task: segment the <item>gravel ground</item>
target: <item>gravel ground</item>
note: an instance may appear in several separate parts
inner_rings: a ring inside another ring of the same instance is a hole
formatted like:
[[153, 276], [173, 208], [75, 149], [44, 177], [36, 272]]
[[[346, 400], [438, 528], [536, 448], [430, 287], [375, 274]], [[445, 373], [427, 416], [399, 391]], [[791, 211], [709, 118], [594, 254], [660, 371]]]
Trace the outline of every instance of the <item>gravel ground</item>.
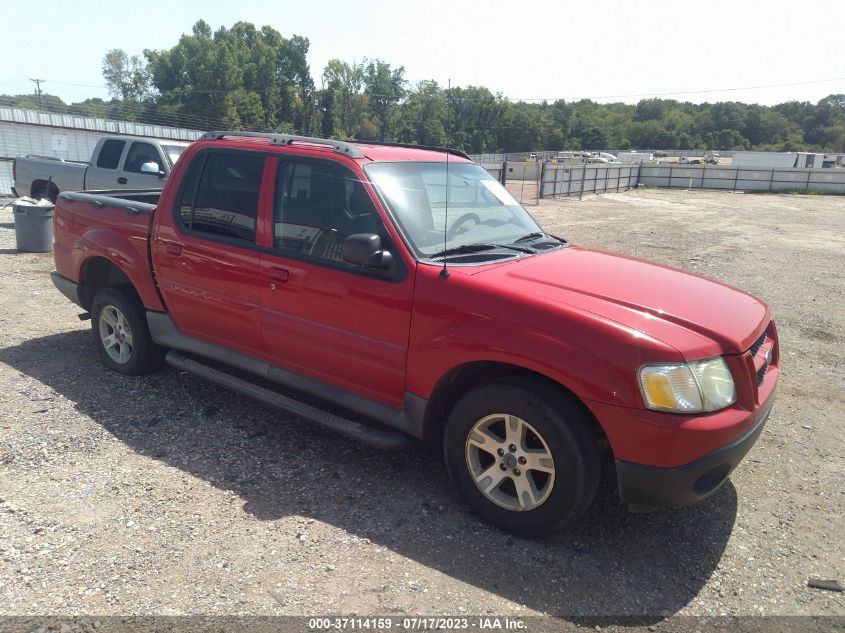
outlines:
[[807, 588], [808, 577], [845, 580], [845, 458], [842, 441], [845, 322], [845, 198], [642, 190], [575, 201], [546, 201], [530, 209], [547, 229], [583, 245], [638, 255], [720, 279], [764, 297], [773, 308], [781, 338], [783, 369], [778, 399], [763, 436], [730, 481], [702, 504], [682, 510], [632, 515], [616, 500], [612, 473], [607, 468], [597, 499], [578, 525], [552, 539], [537, 541], [514, 538], [485, 524], [469, 512], [449, 483], [437, 447], [422, 446], [396, 453], [377, 452], [169, 369], [146, 378], [128, 378], [106, 371], [95, 358], [87, 321], [50, 285], [51, 255], [17, 253], [10, 209], [0, 211], [0, 611], [5, 614], [466, 614], [601, 616], [645, 615], [654, 625], [673, 615], [845, 615], [844, 594]]

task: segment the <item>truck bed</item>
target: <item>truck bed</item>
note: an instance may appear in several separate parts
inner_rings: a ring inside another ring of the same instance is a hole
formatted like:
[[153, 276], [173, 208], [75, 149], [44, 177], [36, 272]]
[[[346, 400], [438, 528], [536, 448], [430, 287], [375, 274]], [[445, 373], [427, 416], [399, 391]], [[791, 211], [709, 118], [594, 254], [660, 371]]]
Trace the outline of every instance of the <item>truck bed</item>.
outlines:
[[82, 202], [92, 204], [99, 208], [107, 207], [127, 211], [131, 207], [143, 213], [149, 213], [158, 202], [162, 189], [138, 189], [134, 190], [120, 189], [113, 190], [94, 190], [82, 192], [67, 192], [60, 194], [60, 198], [74, 202]]
[[64, 159], [42, 156], [28, 156], [15, 159], [14, 169], [15, 173], [15, 190], [18, 196], [28, 196], [35, 193], [39, 186], [32, 186], [37, 182], [50, 182], [61, 191], [70, 191], [83, 189], [85, 185], [85, 174], [90, 165], [86, 162], [69, 161]]
[[74, 282], [80, 282], [84, 276], [83, 261], [95, 253], [101, 253], [103, 258], [118, 262], [146, 305], [155, 305], [158, 301], [154, 288], [148, 250], [152, 215], [162, 190], [103, 190], [90, 192], [62, 192], [56, 202], [55, 213], [56, 228], [54, 250], [57, 270], [60, 275]]

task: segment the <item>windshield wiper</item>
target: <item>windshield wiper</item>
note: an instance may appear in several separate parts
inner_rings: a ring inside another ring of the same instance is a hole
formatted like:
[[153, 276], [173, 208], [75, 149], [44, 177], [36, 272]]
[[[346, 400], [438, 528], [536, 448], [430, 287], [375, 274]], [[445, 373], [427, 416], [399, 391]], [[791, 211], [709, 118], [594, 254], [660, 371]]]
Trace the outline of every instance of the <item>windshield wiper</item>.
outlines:
[[472, 243], [446, 249], [429, 256], [429, 258], [436, 258], [465, 253], [479, 252], [488, 250], [501, 249], [506, 249], [528, 254], [534, 254], [534, 250], [508, 245], [493, 243]]
[[546, 235], [542, 232], [533, 232], [525, 235], [515, 240], [514, 239], [514, 243], [519, 243], [529, 241], [540, 238]]
[[519, 243], [533, 241], [537, 240], [541, 238], [551, 238], [547, 241], [553, 240], [563, 244], [567, 242], [565, 239], [541, 232], [533, 232], [525, 235], [515, 240], [514, 243]]

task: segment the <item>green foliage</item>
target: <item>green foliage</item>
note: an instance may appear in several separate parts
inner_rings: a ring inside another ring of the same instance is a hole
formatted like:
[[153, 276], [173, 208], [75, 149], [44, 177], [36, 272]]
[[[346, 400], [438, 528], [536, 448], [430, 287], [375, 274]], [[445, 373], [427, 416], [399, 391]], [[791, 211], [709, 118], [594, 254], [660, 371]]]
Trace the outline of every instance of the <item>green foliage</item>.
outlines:
[[393, 68], [387, 63], [380, 60], [374, 60], [368, 64], [364, 77], [365, 92], [369, 100], [369, 107], [372, 113], [379, 120], [379, 140], [389, 140], [389, 133], [391, 129], [396, 105], [406, 94], [406, 81], [404, 77], [404, 67]]
[[416, 91], [411, 92], [400, 110], [397, 135], [397, 140], [401, 142], [433, 146], [446, 146], [447, 140], [448, 112], [445, 91], [441, 89], [435, 81], [423, 81], [418, 84]]
[[162, 51], [144, 50], [153, 84], [160, 94], [157, 101], [175, 114], [180, 113], [226, 124], [271, 130], [306, 130], [314, 123], [314, 88], [306, 58], [309, 46], [307, 38], [294, 35], [289, 40], [268, 25], [259, 29], [247, 22], [238, 22], [230, 30], [223, 27], [214, 32], [206, 22], [200, 20], [195, 24], [191, 35], [183, 35], [175, 47]]
[[102, 61], [102, 72], [108, 91], [114, 98], [137, 102], [150, 95], [151, 85], [151, 79], [145, 62], [138, 56], [129, 56], [124, 50], [115, 48], [107, 52]]

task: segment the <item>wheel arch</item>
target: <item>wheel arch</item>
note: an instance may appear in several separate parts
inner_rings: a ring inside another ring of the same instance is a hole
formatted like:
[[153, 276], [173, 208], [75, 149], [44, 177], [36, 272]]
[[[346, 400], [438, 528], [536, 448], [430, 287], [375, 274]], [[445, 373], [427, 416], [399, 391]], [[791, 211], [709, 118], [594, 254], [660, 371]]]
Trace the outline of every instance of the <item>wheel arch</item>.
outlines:
[[46, 194], [46, 197], [55, 203], [58, 197], [60, 191], [55, 183], [51, 180], [38, 179], [31, 182], [30, 192], [30, 196], [34, 198], [43, 190]]
[[115, 287], [120, 288], [128, 292], [141, 303], [140, 297], [134, 285], [126, 273], [116, 264], [107, 258], [100, 255], [95, 255], [85, 260], [81, 266], [79, 279], [80, 283], [79, 296], [81, 304], [84, 309], [89, 310], [98, 291], [107, 287]]
[[536, 381], [554, 393], [569, 398], [582, 408], [598, 440], [602, 443], [606, 443], [606, 433], [590, 409], [576, 393], [565, 385], [535, 370], [514, 364], [500, 361], [470, 361], [454, 367], [448, 371], [438, 380], [430, 398], [426, 409], [424, 426], [427, 437], [434, 439], [442, 437], [449, 412], [465, 394], [477, 387], [490, 382], [507, 378]]

